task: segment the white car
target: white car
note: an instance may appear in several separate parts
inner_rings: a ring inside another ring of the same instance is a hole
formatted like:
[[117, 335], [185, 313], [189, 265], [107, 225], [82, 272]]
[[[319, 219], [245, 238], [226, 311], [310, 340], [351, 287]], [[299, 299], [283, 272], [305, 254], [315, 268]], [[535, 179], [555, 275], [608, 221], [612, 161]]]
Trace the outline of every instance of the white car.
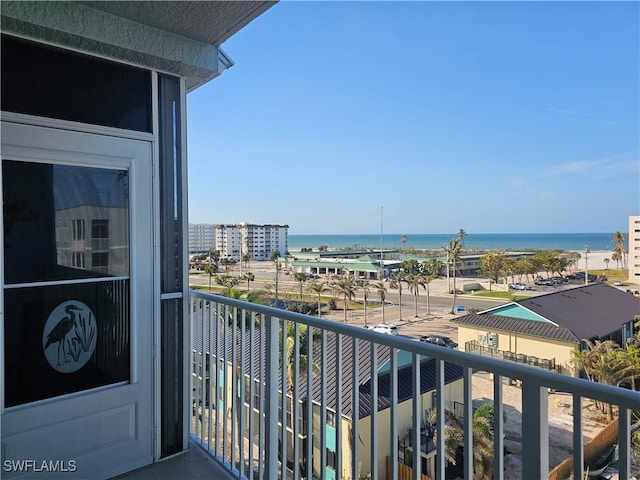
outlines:
[[378, 324], [376, 325], [372, 325], [368, 326], [368, 329], [379, 333], [382, 333], [390, 335], [398, 335], [399, 330], [397, 326], [392, 324]]

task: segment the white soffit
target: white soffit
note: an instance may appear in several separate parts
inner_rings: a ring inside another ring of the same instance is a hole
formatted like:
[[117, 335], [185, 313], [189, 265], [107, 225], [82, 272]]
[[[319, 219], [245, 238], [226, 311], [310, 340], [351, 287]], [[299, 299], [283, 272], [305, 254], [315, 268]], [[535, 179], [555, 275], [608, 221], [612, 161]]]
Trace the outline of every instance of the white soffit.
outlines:
[[9, 33], [50, 44], [86, 52], [174, 74], [186, 78], [188, 91], [194, 89], [219, 75], [225, 69], [234, 64], [218, 46], [273, 5], [273, 1], [92, 1], [81, 2], [59, 1], [6, 1], [2, 0], [2, 33]]

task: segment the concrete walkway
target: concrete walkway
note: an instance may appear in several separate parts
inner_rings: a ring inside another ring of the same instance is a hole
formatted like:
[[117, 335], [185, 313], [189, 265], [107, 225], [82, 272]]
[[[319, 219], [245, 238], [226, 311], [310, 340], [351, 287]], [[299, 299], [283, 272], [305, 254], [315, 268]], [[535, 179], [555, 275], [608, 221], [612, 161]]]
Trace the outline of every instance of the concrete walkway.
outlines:
[[220, 480], [230, 480], [234, 478], [227, 470], [195, 444], [190, 441], [189, 450], [183, 453], [174, 456], [151, 465], [117, 477], [118, 480], [124, 479], [129, 480], [209, 480], [213, 479]]

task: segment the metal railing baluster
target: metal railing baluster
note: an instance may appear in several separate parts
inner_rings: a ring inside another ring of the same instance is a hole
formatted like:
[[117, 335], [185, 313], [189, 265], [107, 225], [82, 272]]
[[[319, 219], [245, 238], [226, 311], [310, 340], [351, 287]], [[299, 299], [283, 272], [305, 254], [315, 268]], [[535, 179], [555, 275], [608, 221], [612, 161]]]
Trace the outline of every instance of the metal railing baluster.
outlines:
[[493, 421], [494, 423], [494, 443], [493, 447], [494, 457], [493, 461], [494, 471], [494, 479], [499, 480], [503, 478], [504, 466], [503, 454], [504, 450], [503, 443], [504, 445], [503, 425], [504, 421], [503, 416], [504, 409], [503, 404], [503, 376], [495, 374], [493, 379], [494, 395], [493, 403], [494, 409]]
[[[640, 402], [640, 393], [487, 357], [443, 348], [405, 338], [383, 335], [349, 325], [195, 291], [191, 294], [189, 317], [193, 333], [190, 338], [192, 366], [188, 386], [191, 392], [191, 437], [224, 463], [233, 474], [262, 479], [283, 478], [310, 478], [312, 470], [321, 478], [327, 477], [327, 409], [335, 404], [336, 449], [335, 466], [337, 475], [383, 477], [382, 459], [389, 455], [391, 477], [398, 477], [399, 431], [406, 425], [414, 426], [409, 447], [414, 449], [414, 479], [423, 473], [442, 479], [444, 471], [445, 406], [451, 399], [444, 398], [450, 390], [444, 383], [452, 365], [462, 366], [463, 446], [465, 453], [473, 450], [472, 372], [480, 369], [494, 374], [494, 479], [503, 477], [504, 426], [503, 417], [504, 405], [502, 377], [522, 379], [522, 461], [527, 477], [543, 478], [549, 474], [548, 388], [569, 392], [573, 397], [573, 471], [577, 479], [584, 473], [582, 398], [611, 403], [618, 408], [619, 469], [621, 478], [629, 477], [631, 468], [630, 413]], [[436, 362], [435, 407], [437, 416], [436, 473], [422, 472], [421, 445], [427, 441], [421, 431], [423, 415], [420, 369], [428, 368], [426, 362]], [[401, 350], [412, 356], [414, 404], [413, 419], [408, 425], [396, 398], [401, 368], [398, 355]], [[280, 330], [288, 321], [294, 324], [294, 371], [290, 393], [282, 347]], [[363, 438], [358, 424], [361, 398], [359, 387], [368, 383], [371, 402], [370, 420], [371, 438]], [[308, 328], [307, 345], [306, 394], [300, 389], [300, 325]], [[389, 445], [379, 425], [381, 395], [388, 395], [390, 436]], [[314, 329], [320, 332], [320, 373], [314, 369]], [[369, 457], [377, 459], [361, 471], [361, 440], [369, 450]], [[362, 359], [372, 374], [360, 379], [361, 364], [360, 350], [366, 341], [369, 346]], [[464, 455], [464, 480], [472, 479], [472, 455]], [[252, 320], [248, 329], [243, 320], [257, 316], [262, 319], [258, 328]], [[336, 386], [329, 392], [328, 383], [322, 378], [332, 378]], [[343, 420], [350, 423], [348, 435], [344, 435]], [[306, 421], [304, 433], [300, 429], [301, 413]], [[350, 392], [345, 392], [348, 379], [355, 388]], [[297, 441], [306, 434], [304, 449]], [[330, 345], [332, 358], [330, 362], [326, 351]], [[282, 406], [283, 418], [279, 419], [278, 406]], [[390, 376], [378, 385], [379, 376]], [[287, 459], [293, 459], [293, 468], [288, 468]], [[349, 397], [351, 409], [342, 402]], [[288, 425], [288, 418], [292, 415], [292, 429]], [[352, 356], [346, 355], [351, 345]], [[336, 370], [328, 371], [330, 363]], [[279, 437], [285, 440], [278, 446]]]

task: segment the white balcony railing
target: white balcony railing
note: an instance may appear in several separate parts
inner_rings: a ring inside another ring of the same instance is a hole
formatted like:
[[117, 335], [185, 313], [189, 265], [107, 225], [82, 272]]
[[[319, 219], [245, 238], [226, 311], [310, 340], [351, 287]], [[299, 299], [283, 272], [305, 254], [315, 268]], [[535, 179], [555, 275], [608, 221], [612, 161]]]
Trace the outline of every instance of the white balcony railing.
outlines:
[[[449, 367], [457, 366], [461, 399], [456, 401], [456, 411], [462, 409], [465, 452], [472, 451], [472, 374], [476, 369], [493, 373], [494, 437], [493, 474], [496, 479], [504, 478], [503, 411], [503, 379], [519, 380], [522, 390], [522, 470], [528, 478], [547, 478], [549, 470], [548, 389], [572, 393], [573, 399], [573, 434], [574, 478], [584, 478], [582, 399], [587, 398], [609, 403], [618, 407], [619, 479], [629, 479], [631, 466], [630, 423], [631, 410], [640, 408], [640, 393], [487, 357], [444, 348], [403, 337], [395, 337], [336, 322], [192, 290], [190, 297], [192, 336], [192, 406], [191, 436], [238, 477], [266, 479], [306, 478], [310, 468], [314, 478], [359, 478], [370, 473], [372, 479], [387, 478], [398, 478], [399, 442], [425, 455], [411, 455], [414, 480], [427, 473], [436, 478], [445, 478], [445, 438], [441, 430], [445, 424], [445, 409], [451, 405], [451, 388], [445, 388], [451, 377]], [[407, 370], [402, 365], [408, 361], [410, 366], [411, 407], [399, 406], [399, 379]], [[431, 408], [436, 412], [435, 435], [426, 439], [424, 431], [424, 411]], [[427, 365], [435, 371], [435, 394], [425, 397], [424, 386]], [[463, 455], [464, 479], [472, 479], [473, 455]], [[436, 452], [431, 462], [434, 472], [422, 472], [424, 456]], [[386, 370], [385, 397], [379, 395], [382, 378], [373, 373]], [[428, 448], [423, 444], [433, 441]]]

